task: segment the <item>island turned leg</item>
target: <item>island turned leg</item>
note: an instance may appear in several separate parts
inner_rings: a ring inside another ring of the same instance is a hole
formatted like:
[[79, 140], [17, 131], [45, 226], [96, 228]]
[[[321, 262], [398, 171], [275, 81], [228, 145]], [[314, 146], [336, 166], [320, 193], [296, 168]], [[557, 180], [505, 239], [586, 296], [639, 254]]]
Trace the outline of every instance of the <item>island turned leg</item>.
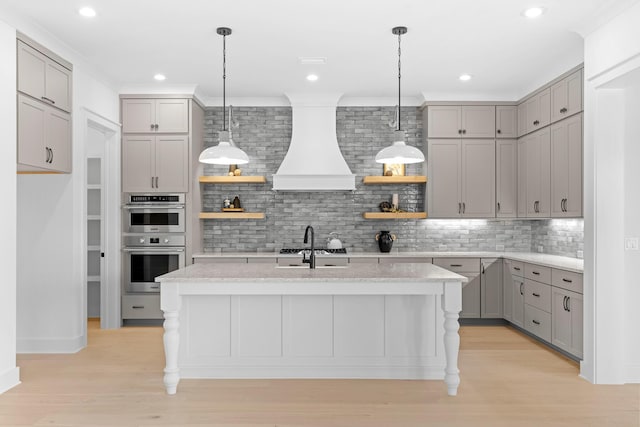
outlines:
[[163, 337], [166, 363], [164, 371], [164, 384], [169, 395], [172, 395], [176, 393], [178, 384], [180, 379], [178, 364], [179, 336], [178, 330], [179, 324], [178, 316], [180, 312], [176, 311], [165, 311], [164, 314], [165, 320], [163, 325], [164, 327], [164, 335]]
[[459, 313], [461, 309], [462, 291], [462, 285], [459, 281], [458, 283], [445, 283], [444, 290], [442, 297], [442, 305], [444, 313], [444, 343], [446, 360], [445, 375], [444, 380], [448, 390], [448, 395], [453, 396], [457, 396], [457, 391], [460, 381], [459, 370], [457, 364], [460, 344], [459, 327]]

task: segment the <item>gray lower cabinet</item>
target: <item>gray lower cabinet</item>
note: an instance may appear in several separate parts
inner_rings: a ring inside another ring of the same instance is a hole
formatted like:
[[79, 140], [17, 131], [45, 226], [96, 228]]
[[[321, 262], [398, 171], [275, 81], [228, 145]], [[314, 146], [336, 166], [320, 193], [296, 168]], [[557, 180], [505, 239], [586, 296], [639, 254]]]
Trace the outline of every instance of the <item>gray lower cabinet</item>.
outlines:
[[433, 258], [433, 264], [437, 265], [444, 268], [464, 276], [468, 278], [468, 283], [462, 288], [462, 310], [460, 313], [460, 318], [481, 318], [481, 306], [480, 302], [481, 296], [481, 271], [479, 258]]
[[160, 294], [154, 294], [152, 295], [122, 295], [122, 318], [126, 320], [129, 319], [163, 319], [163, 313], [160, 307]]
[[524, 277], [513, 276], [511, 283], [512, 291], [512, 317], [511, 322], [519, 327], [524, 328]]
[[491, 259], [482, 258], [481, 263], [480, 300], [480, 317], [498, 319], [503, 317], [503, 300], [502, 259], [495, 258]]

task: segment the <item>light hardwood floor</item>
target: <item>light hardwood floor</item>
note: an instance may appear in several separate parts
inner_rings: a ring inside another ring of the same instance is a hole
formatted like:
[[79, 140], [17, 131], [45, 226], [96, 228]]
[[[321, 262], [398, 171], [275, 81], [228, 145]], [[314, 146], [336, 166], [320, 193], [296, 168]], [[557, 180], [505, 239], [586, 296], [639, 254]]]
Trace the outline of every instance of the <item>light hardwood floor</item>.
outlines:
[[578, 377], [578, 365], [549, 350], [511, 328], [498, 326], [471, 326], [461, 328], [461, 349], [459, 361], [462, 380], [457, 397], [448, 397], [442, 381], [353, 380], [181, 380], [177, 395], [166, 396], [162, 382], [163, 356], [162, 329], [158, 327], [130, 327], [117, 330], [99, 330], [94, 322], [90, 322], [89, 346], [75, 355], [18, 355], [22, 384], [0, 396], [0, 426], [40, 425], [53, 426], [220, 426], [247, 427], [338, 426], [342, 427], [469, 426], [640, 426], [640, 385], [594, 386]]

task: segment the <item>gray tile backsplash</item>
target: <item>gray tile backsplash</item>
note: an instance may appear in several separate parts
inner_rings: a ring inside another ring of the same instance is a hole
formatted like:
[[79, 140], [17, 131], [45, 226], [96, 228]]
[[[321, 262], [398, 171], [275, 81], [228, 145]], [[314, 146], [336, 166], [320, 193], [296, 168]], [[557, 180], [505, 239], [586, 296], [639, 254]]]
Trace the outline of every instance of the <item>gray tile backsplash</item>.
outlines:
[[[250, 164], [240, 166], [244, 175], [265, 175], [267, 184], [229, 185], [203, 184], [203, 211], [219, 211], [224, 198], [238, 195], [246, 211], [265, 212], [265, 220], [203, 220], [204, 251], [240, 251], [277, 250], [283, 247], [301, 247], [305, 226], [314, 225], [317, 245], [323, 245], [330, 232], [335, 231], [350, 251], [378, 251], [375, 234], [382, 230], [389, 230], [398, 237], [392, 249], [400, 251], [495, 251], [497, 246], [503, 246], [505, 251], [529, 252], [541, 245], [550, 253], [575, 257], [583, 245], [581, 220], [442, 220], [365, 220], [361, 214], [366, 211], [378, 211], [378, 204], [384, 200], [390, 201], [393, 193], [399, 194], [400, 206], [405, 211], [422, 211], [425, 198], [425, 185], [363, 185], [362, 178], [367, 175], [382, 175], [382, 166], [374, 161], [375, 154], [391, 142], [394, 129], [387, 125], [394, 115], [395, 107], [338, 107], [337, 112], [337, 138], [344, 157], [356, 178], [356, 190], [352, 192], [273, 192], [272, 179], [286, 153], [291, 137], [291, 109], [287, 107], [234, 107], [234, 115], [240, 127], [232, 129], [234, 142], [250, 155]], [[402, 111], [402, 127], [407, 130], [407, 144], [423, 148], [422, 115], [418, 107], [404, 107]], [[207, 108], [205, 119], [205, 146], [216, 144], [218, 131], [222, 129], [222, 108]], [[224, 166], [205, 165], [205, 174], [222, 175], [228, 169]], [[407, 175], [424, 174], [422, 164], [407, 165]]]

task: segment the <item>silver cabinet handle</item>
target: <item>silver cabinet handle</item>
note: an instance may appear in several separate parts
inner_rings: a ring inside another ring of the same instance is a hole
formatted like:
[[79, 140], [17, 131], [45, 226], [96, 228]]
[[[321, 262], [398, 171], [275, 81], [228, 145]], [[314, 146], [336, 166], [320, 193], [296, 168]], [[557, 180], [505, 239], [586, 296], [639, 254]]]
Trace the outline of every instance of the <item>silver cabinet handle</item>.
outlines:
[[521, 296], [525, 295], [523, 293], [523, 287], [524, 283], [521, 282], [519, 288]]
[[52, 164], [54, 160], [54, 150], [51, 148], [49, 149], [51, 154], [50, 161], [49, 163]]
[[43, 96], [42, 95], [41, 99], [50, 103], [54, 105], [55, 103], [55, 101], [47, 97]]
[[566, 307], [567, 312], [571, 312], [570, 302], [570, 298], [571, 297], [567, 296]]
[[49, 147], [45, 147], [46, 157], [45, 163], [49, 163], [50, 158], [50, 154]]

